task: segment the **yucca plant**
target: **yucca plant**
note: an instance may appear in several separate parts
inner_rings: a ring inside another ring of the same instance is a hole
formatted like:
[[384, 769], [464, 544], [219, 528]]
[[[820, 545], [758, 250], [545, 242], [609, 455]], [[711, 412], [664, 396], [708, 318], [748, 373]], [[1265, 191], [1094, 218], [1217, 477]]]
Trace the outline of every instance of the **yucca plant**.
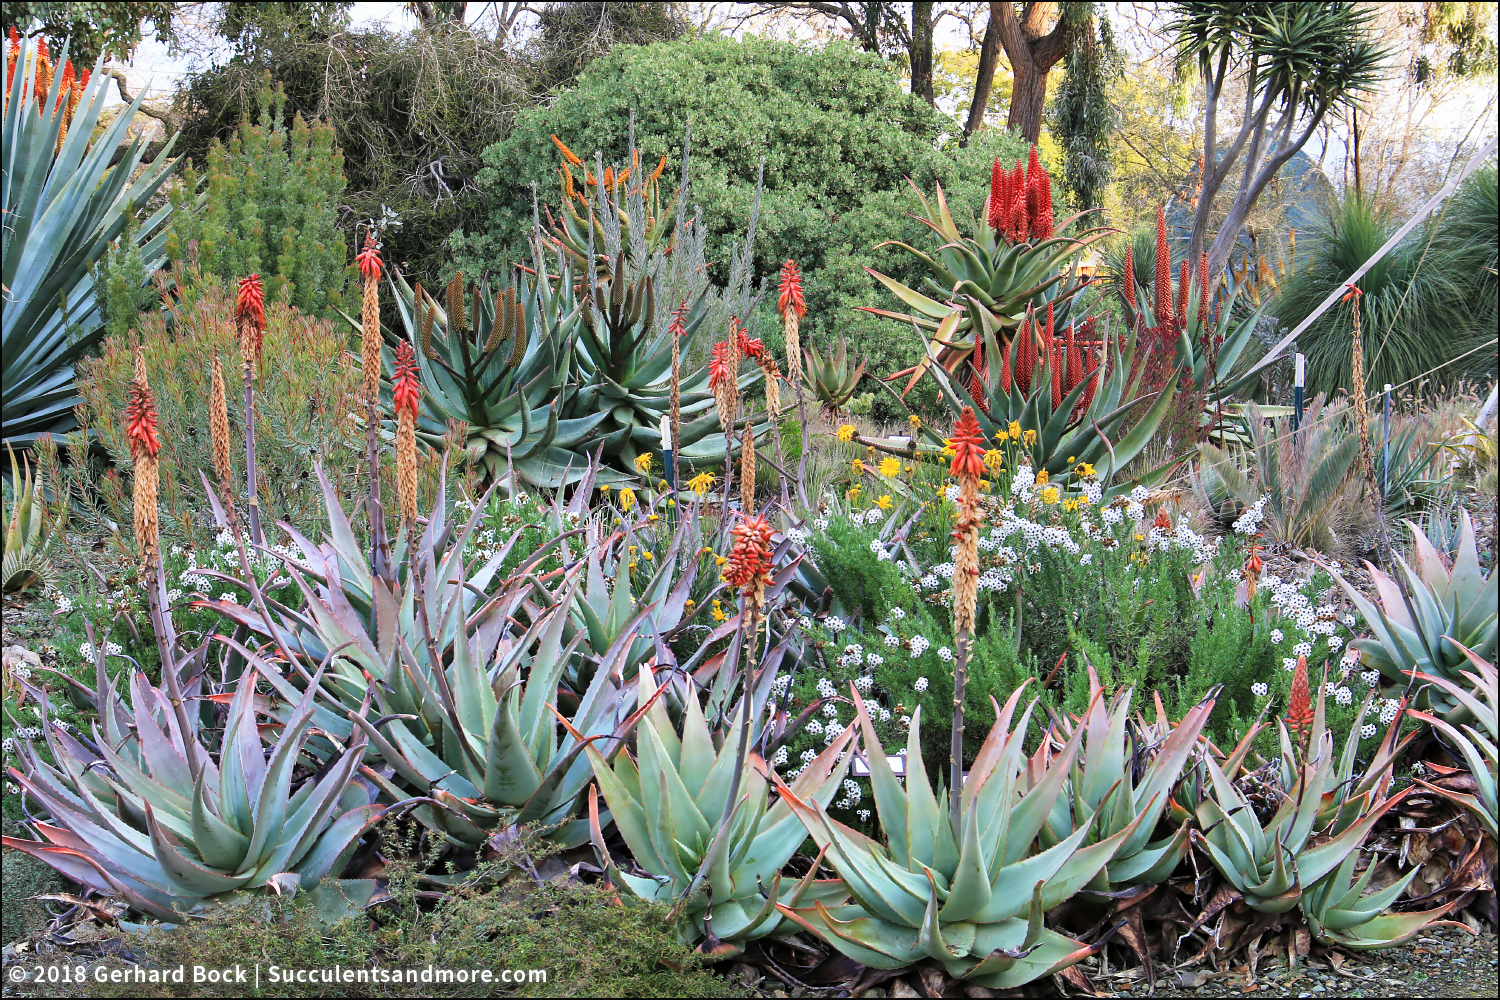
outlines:
[[[148, 165], [141, 162], [147, 148], [144, 135], [125, 141], [145, 92], [114, 116], [97, 137], [93, 135], [107, 101], [110, 77], [100, 72], [75, 74], [64, 49], [55, 68], [47, 55], [44, 41], [27, 39], [13, 47], [14, 65], [4, 95], [3, 168], [4, 225], [0, 269], [6, 304], [0, 312], [0, 381], [5, 388], [0, 409], [0, 437], [16, 447], [29, 446], [42, 433], [58, 434], [75, 426], [74, 362], [95, 344], [104, 331], [101, 298], [88, 272], [172, 173], [178, 162], [169, 158], [170, 141]], [[148, 276], [162, 263], [170, 205], [164, 205], [141, 224], [135, 239]]]
[[[1494, 572], [1486, 575], [1480, 567], [1473, 525], [1467, 511], [1462, 511], [1459, 544], [1450, 568], [1419, 527], [1407, 521], [1413, 536], [1416, 570], [1400, 555], [1395, 556], [1407, 583], [1405, 595], [1397, 581], [1367, 562], [1378, 596], [1378, 605], [1365, 598], [1335, 570], [1334, 575], [1374, 634], [1354, 640], [1350, 646], [1360, 652], [1361, 662], [1379, 670], [1390, 683], [1404, 685], [1411, 674], [1439, 677], [1463, 685], [1462, 669], [1468, 662], [1468, 650], [1492, 663], [1500, 646], [1500, 585]], [[1423, 685], [1415, 691], [1415, 704], [1443, 716], [1452, 725], [1468, 720], [1469, 709], [1443, 686]]]
[[29, 462], [23, 459], [19, 467], [13, 450], [9, 448], [13, 502], [9, 513], [0, 502], [0, 523], [4, 530], [3, 563], [0, 567], [0, 590], [8, 594], [39, 586], [45, 589], [53, 584], [55, 573], [50, 554], [56, 527], [47, 523], [46, 508], [40, 478], [33, 479]]
[[310, 735], [315, 692], [324, 675], [321, 668], [281, 718], [267, 755], [256, 716], [271, 713], [257, 691], [258, 671], [245, 670], [231, 695], [213, 697], [228, 702], [221, 741], [214, 752], [201, 729], [184, 732], [164, 690], [151, 686], [141, 672], [132, 675], [130, 705], [122, 699], [106, 671], [103, 643], [97, 644], [94, 699], [100, 714], [91, 740], [43, 719], [49, 763], [28, 741], [19, 753], [21, 767], [8, 772], [46, 817], [30, 824], [40, 840], [4, 837], [4, 846], [29, 854], [98, 893], [119, 896], [135, 910], [172, 923], [207, 899], [232, 891], [274, 885], [280, 892], [312, 887], [325, 877], [337, 876], [361, 837], [385, 812], [353, 778], [365, 748], [362, 734], [329, 758], [315, 773], [299, 777], [298, 766]]
[[[658, 695], [657, 680], [650, 666], [643, 666], [638, 687], [640, 710], [646, 714], [637, 728], [636, 755], [620, 754], [612, 765], [592, 743], [586, 746], [595, 778], [641, 875], [620, 870], [604, 842], [595, 796], [590, 796], [590, 822], [595, 849], [613, 884], [643, 899], [673, 904], [681, 916], [680, 931], [690, 942], [706, 937], [710, 952], [724, 957], [740, 953], [748, 941], [796, 929], [778, 911], [778, 905], [805, 905], [839, 890], [815, 879], [816, 867], [796, 883], [784, 884], [781, 871], [807, 836], [786, 798], [768, 807], [768, 767], [754, 754], [739, 762], [743, 718], [716, 737], [707, 723], [696, 691], [690, 683], [684, 695], [680, 737]], [[838, 792], [850, 761], [845, 751], [854, 735], [851, 727], [832, 742], [794, 781], [794, 794], [826, 807]]]
[[1459, 728], [1427, 713], [1409, 708], [1408, 715], [1433, 726], [1451, 742], [1451, 746], [1468, 766], [1476, 787], [1473, 795], [1417, 779], [1423, 786], [1473, 812], [1491, 837], [1500, 840], [1500, 796], [1497, 792], [1497, 774], [1500, 770], [1500, 727], [1497, 723], [1497, 705], [1500, 701], [1500, 674], [1493, 663], [1466, 648], [1465, 652], [1475, 671], [1461, 671], [1460, 675], [1466, 683], [1441, 676], [1413, 673], [1414, 679], [1441, 689], [1468, 713], [1480, 728], [1466, 724]]
[[1139, 828], [1139, 816], [1122, 831], [1085, 847], [1086, 827], [1046, 850], [1032, 849], [1067, 780], [1082, 739], [1082, 726], [1027, 788], [1021, 776], [1027, 764], [1023, 743], [1034, 700], [1012, 731], [1011, 722], [1024, 687], [996, 710], [997, 719], [963, 783], [959, 828], [951, 824], [943, 790], [930, 787], [921, 753], [919, 710], [913, 714], [908, 745], [906, 788], [895, 778], [858, 691], [852, 688], [885, 845], [831, 819], [822, 805], [807, 802], [782, 784], [782, 794], [843, 882], [844, 898], [831, 903], [815, 899], [810, 906], [779, 906], [785, 915], [850, 958], [873, 968], [892, 969], [931, 959], [955, 977], [989, 988], [1017, 987], [1077, 963], [1096, 951], [1044, 926], [1043, 913], [1094, 881], [1120, 845]]
[[827, 354], [822, 354], [810, 343], [803, 346], [807, 384], [816, 400], [827, 414], [839, 414], [854, 395], [868, 360], [850, 357], [846, 339], [840, 334], [836, 346]]
[[1222, 449], [1208, 443], [1199, 445], [1199, 467], [1194, 486], [1227, 526], [1244, 510], [1266, 497], [1264, 532], [1270, 541], [1336, 552], [1348, 517], [1349, 500], [1342, 494], [1358, 453], [1358, 440], [1346, 423], [1347, 403], [1325, 403], [1320, 395], [1307, 407], [1301, 425], [1293, 432], [1290, 419], [1267, 420], [1261, 408], [1252, 402], [1244, 405], [1240, 420], [1243, 438], [1250, 443], [1248, 450]]
[[502, 276], [498, 291], [485, 281], [466, 289], [462, 275], [457, 273], [447, 287], [443, 305], [392, 270], [391, 283], [407, 339], [417, 345], [417, 362], [423, 387], [423, 410], [418, 422], [418, 438], [430, 448], [441, 448], [455, 425], [462, 425], [464, 455], [481, 469], [483, 482], [495, 482], [514, 471], [519, 478], [534, 485], [554, 487], [578, 481], [585, 472], [580, 448], [608, 414], [598, 411], [570, 418], [563, 415], [573, 388], [567, 379], [580, 321], [566, 293], [554, 290], [543, 268], [535, 281], [520, 273]]
[[1211, 692], [1167, 732], [1148, 761], [1139, 743], [1128, 734], [1131, 689], [1120, 690], [1107, 706], [1096, 673], [1089, 667], [1090, 709], [1076, 724], [1062, 717], [1055, 719], [1056, 736], [1044, 742], [1032, 759], [1030, 772], [1039, 777], [1046, 774], [1055, 741], [1070, 738], [1075, 728], [1085, 733], [1084, 747], [1073, 763], [1065, 794], [1058, 797], [1040, 832], [1041, 845], [1049, 847], [1065, 840], [1082, 828], [1088, 831], [1085, 841], [1092, 844], [1131, 829], [1100, 874], [1096, 888], [1114, 892], [1132, 885], [1160, 883], [1174, 870], [1188, 848], [1190, 824], [1181, 822], [1170, 836], [1150, 841], [1188, 758], [1200, 744], [1200, 736], [1214, 706], [1217, 692]]

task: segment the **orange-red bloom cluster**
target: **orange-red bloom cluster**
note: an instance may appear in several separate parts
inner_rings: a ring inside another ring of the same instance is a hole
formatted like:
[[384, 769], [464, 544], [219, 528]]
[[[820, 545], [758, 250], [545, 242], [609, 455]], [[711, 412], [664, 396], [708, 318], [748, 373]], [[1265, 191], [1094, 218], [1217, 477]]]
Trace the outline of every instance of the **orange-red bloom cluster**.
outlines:
[[683, 322], [683, 318], [687, 310], [687, 304], [684, 298], [678, 308], [673, 311], [671, 315], [671, 321], [669, 327], [669, 335], [676, 337], [683, 337], [686, 333], [685, 326]]
[[126, 417], [126, 433], [133, 460], [140, 460], [143, 455], [154, 459], [159, 453], [160, 443], [156, 408], [152, 391], [146, 383], [138, 378], [129, 384]]
[[415, 418], [419, 409], [421, 398], [421, 390], [414, 350], [409, 342], [403, 340], [398, 344], [395, 354], [395, 363], [396, 367], [393, 391], [393, 406], [397, 416], [405, 414]]
[[1049, 302], [1045, 322], [1039, 329], [1034, 317], [1023, 324], [1016, 334], [1016, 363], [1012, 372], [1008, 351], [1001, 354], [1001, 389], [1008, 394], [1014, 384], [1022, 394], [1030, 395], [1037, 367], [1044, 359], [1050, 363], [1051, 395], [1053, 409], [1061, 406], [1063, 399], [1082, 383], [1088, 383], [1073, 410], [1075, 416], [1085, 412], [1091, 403], [1099, 381], [1100, 365], [1096, 356], [1085, 357], [1085, 352], [1093, 342], [1096, 324], [1095, 317], [1086, 318], [1077, 330], [1071, 322], [1064, 337], [1056, 333], [1054, 306]]
[[1165, 326], [1172, 317], [1172, 304], [1170, 258], [1170, 250], [1167, 238], [1163, 206], [1158, 205], [1155, 261], [1155, 279], [1154, 298], [1155, 316], [1158, 326]]
[[747, 593], [770, 582], [770, 574], [773, 564], [772, 541], [774, 530], [764, 516], [745, 518], [732, 529], [733, 541], [725, 574], [727, 582]]
[[800, 318], [805, 315], [806, 310], [802, 287], [802, 278], [795, 262], [787, 259], [781, 270], [779, 287], [778, 312], [784, 316], [790, 308]]
[[741, 326], [736, 330], [738, 350], [742, 357], [747, 357], [757, 362], [761, 362], [765, 356], [766, 352], [763, 340], [759, 338], [751, 339]]
[[1306, 656], [1299, 656], [1295, 669], [1289, 699], [1286, 721], [1288, 727], [1291, 731], [1299, 733], [1310, 730], [1314, 718], [1308, 674]]
[[997, 159], [993, 162], [987, 223], [1011, 243], [1051, 239], [1054, 231], [1054, 222], [1050, 178], [1040, 164], [1037, 149], [1033, 144], [1026, 166], [1018, 160], [1013, 170], [1006, 171]]
[[264, 309], [264, 291], [259, 273], [240, 279], [236, 301], [236, 320], [242, 322], [248, 320], [257, 331], [264, 331], [266, 324]]
[[382, 272], [382, 262], [379, 249], [376, 243], [373, 232], [367, 231], [364, 246], [356, 256], [356, 261], [362, 276], [367, 280], [373, 279], [378, 281]]
[[952, 477], [970, 476], [976, 478], [982, 477], [985, 473], [983, 457], [987, 447], [985, 438], [980, 428], [973, 407], [966, 406], [953, 430], [950, 445], [954, 453], [949, 472]]
[[733, 345], [727, 342], [719, 342], [714, 345], [711, 353], [710, 368], [710, 391], [716, 390], [722, 385], [734, 382], [736, 376], [732, 359]]

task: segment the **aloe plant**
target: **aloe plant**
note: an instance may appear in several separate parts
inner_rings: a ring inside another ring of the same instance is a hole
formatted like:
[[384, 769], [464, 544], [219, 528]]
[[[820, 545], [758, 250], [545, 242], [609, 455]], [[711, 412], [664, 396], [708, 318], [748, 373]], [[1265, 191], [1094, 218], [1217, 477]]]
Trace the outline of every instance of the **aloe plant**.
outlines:
[[33, 480], [29, 464], [24, 459], [19, 467], [13, 450], [8, 448], [14, 497], [11, 509], [8, 513], [0, 502], [0, 523], [4, 529], [3, 562], [0, 566], [0, 590], [7, 594], [21, 591], [33, 586], [50, 587], [55, 577], [55, 571], [49, 555], [56, 527], [47, 524], [40, 479]]
[[[726, 957], [739, 953], [750, 940], [795, 929], [777, 909], [812, 902], [839, 890], [815, 879], [816, 865], [804, 879], [785, 885], [781, 871], [807, 836], [786, 797], [768, 807], [767, 767], [755, 754], [739, 760], [743, 719], [738, 719], [718, 741], [710, 730], [696, 691], [689, 689], [683, 698], [682, 731], [679, 737], [661, 701], [653, 668], [644, 665], [639, 675], [639, 711], [646, 713], [637, 728], [636, 757], [621, 754], [612, 765], [592, 743], [586, 747], [595, 777], [641, 876], [618, 868], [603, 839], [595, 796], [590, 797], [590, 822], [594, 845], [612, 883], [642, 899], [673, 903], [682, 917], [681, 932], [686, 939], [709, 938], [714, 954]], [[835, 797], [848, 767], [847, 747], [854, 735], [851, 727], [832, 742], [795, 780], [793, 794], [826, 807]]]
[[[1463, 684], [1462, 669], [1468, 661], [1468, 650], [1493, 663], [1500, 645], [1500, 583], [1493, 571], [1486, 576], [1480, 566], [1472, 521], [1466, 511], [1460, 511], [1459, 543], [1450, 569], [1420, 528], [1408, 521], [1413, 537], [1416, 569], [1398, 554], [1396, 560], [1406, 580], [1407, 597], [1397, 581], [1369, 563], [1367, 567], [1378, 593], [1378, 606], [1363, 596], [1335, 570], [1334, 575], [1374, 634], [1350, 643], [1361, 655], [1361, 662], [1379, 670], [1391, 683], [1402, 684], [1411, 672]], [[1469, 709], [1444, 686], [1427, 684], [1415, 690], [1416, 706], [1440, 714], [1452, 724], [1466, 721]]]
[[1408, 714], [1431, 725], [1445, 736], [1466, 764], [1475, 784], [1475, 792], [1471, 794], [1418, 779], [1423, 786], [1472, 812], [1492, 838], [1500, 839], [1500, 796], [1497, 792], [1497, 774], [1500, 770], [1500, 727], [1497, 723], [1497, 703], [1500, 699], [1500, 677], [1494, 664], [1470, 650], [1465, 650], [1474, 671], [1462, 671], [1461, 676], [1467, 683], [1436, 675], [1414, 674], [1414, 679], [1434, 686], [1446, 692], [1479, 726], [1463, 725], [1462, 730], [1441, 719], [1417, 710], [1408, 710]]
[[[1122, 690], [1106, 705], [1097, 675], [1089, 666], [1090, 709], [1075, 725], [1086, 734], [1082, 751], [1073, 763], [1066, 792], [1058, 797], [1040, 833], [1041, 843], [1048, 848], [1065, 840], [1081, 829], [1088, 831], [1085, 841], [1093, 844], [1129, 829], [1134, 831], [1122, 841], [1100, 875], [1096, 888], [1115, 892], [1133, 885], [1161, 883], [1173, 872], [1187, 849], [1191, 824], [1181, 822], [1170, 836], [1150, 841], [1187, 760], [1196, 748], [1216, 700], [1217, 688], [1191, 709], [1178, 724], [1171, 725], [1148, 761], [1143, 761], [1137, 743], [1126, 734], [1132, 690]], [[1044, 742], [1032, 759], [1031, 773], [1044, 776], [1053, 752], [1050, 740]], [[1071, 737], [1076, 726], [1062, 717], [1055, 721], [1059, 738]]]
[[417, 363], [423, 387], [423, 411], [418, 423], [418, 436], [428, 447], [441, 448], [453, 422], [463, 425], [462, 450], [480, 468], [484, 482], [498, 481], [513, 471], [526, 482], [551, 488], [581, 479], [585, 463], [578, 451], [608, 414], [598, 411], [570, 418], [562, 415], [573, 390], [567, 377], [579, 328], [578, 316], [565, 293], [553, 290], [544, 269], [534, 282], [521, 273], [493, 289], [487, 281], [466, 289], [461, 273], [453, 276], [441, 305], [393, 270], [390, 279], [407, 338], [417, 346]]
[[121, 896], [135, 910], [173, 923], [210, 897], [273, 884], [280, 890], [311, 888], [324, 878], [337, 875], [363, 835], [386, 810], [371, 803], [366, 787], [353, 779], [364, 751], [363, 735], [354, 739], [314, 774], [298, 780], [294, 771], [310, 735], [320, 671], [286, 714], [267, 756], [256, 717], [266, 710], [254, 670], [244, 672], [229, 698], [222, 740], [215, 756], [194, 729], [185, 733], [165, 691], [154, 688], [139, 671], [131, 678], [131, 705], [125, 703], [109, 678], [102, 648], [97, 652], [95, 702], [100, 712], [91, 741], [48, 721], [43, 725], [50, 765], [28, 741], [19, 754], [21, 765], [9, 773], [48, 818], [30, 824], [40, 840], [4, 837], [4, 847], [23, 851], [100, 894]]
[[[0, 381], [5, 388], [0, 409], [0, 437], [15, 447], [28, 446], [42, 433], [60, 434], [75, 426], [74, 362], [99, 341], [104, 329], [101, 303], [89, 271], [177, 167], [169, 157], [171, 140], [148, 165], [141, 162], [147, 148], [143, 134], [129, 140], [127, 131], [145, 95], [141, 94], [93, 136], [108, 98], [109, 77], [97, 70], [68, 94], [64, 82], [73, 78], [65, 47], [44, 97], [36, 93], [37, 71], [46, 57], [39, 41], [28, 38], [21, 42], [4, 100], [3, 167], [4, 226], [0, 270], [5, 299], [0, 315]], [[148, 276], [162, 264], [170, 205], [164, 205], [142, 223], [135, 238]], [[66, 111], [71, 98], [78, 101], [71, 115]]]
[[815, 399], [825, 411], [831, 414], [838, 414], [854, 395], [867, 363], [864, 359], [850, 359], [846, 339], [840, 334], [836, 345], [830, 353], [821, 355], [812, 344], [804, 344], [803, 351], [806, 362], [805, 370], [807, 383]]
[[1376, 857], [1369, 857], [1362, 873], [1357, 875], [1361, 852], [1353, 851], [1343, 860], [1338, 867], [1309, 888], [1300, 903], [1311, 933], [1321, 943], [1362, 951], [1393, 947], [1408, 941], [1453, 909], [1453, 901], [1432, 910], [1396, 913], [1385, 912], [1405, 891], [1420, 869], [1416, 868], [1390, 885], [1371, 893], [1365, 893], [1378, 866]]
[[920, 711], [912, 713], [905, 789], [894, 776], [857, 689], [852, 688], [885, 845], [831, 819], [821, 804], [808, 802], [783, 785], [780, 790], [844, 885], [844, 899], [829, 904], [820, 899], [803, 906], [780, 905], [782, 913], [850, 958], [873, 968], [899, 968], [929, 959], [952, 975], [991, 989], [1018, 986], [1075, 964], [1095, 951], [1044, 926], [1043, 913], [1088, 885], [1139, 826], [1139, 818], [1108, 838], [1086, 847], [1087, 828], [1078, 830], [1056, 845], [1034, 852], [1033, 846], [1064, 787], [1083, 735], [1081, 726], [1028, 788], [1021, 777], [1027, 763], [1022, 745], [1034, 700], [1012, 731], [1011, 722], [1024, 687], [996, 710], [997, 719], [963, 783], [959, 830], [951, 825], [943, 791], [930, 787], [921, 755]]

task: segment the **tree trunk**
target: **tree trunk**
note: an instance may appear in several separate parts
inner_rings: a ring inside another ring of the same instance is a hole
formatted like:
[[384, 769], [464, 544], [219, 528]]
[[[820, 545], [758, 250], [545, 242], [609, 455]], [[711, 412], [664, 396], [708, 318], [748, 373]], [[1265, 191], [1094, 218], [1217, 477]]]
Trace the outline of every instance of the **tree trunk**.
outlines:
[[1029, 143], [1036, 144], [1039, 140], [1046, 89], [1046, 70], [1040, 69], [1031, 61], [1014, 61], [1013, 93], [1007, 120], [1007, 128], [1023, 135]]
[[1014, 79], [1012, 102], [1007, 121], [1007, 127], [1020, 132], [1032, 145], [1039, 141], [1048, 72], [1066, 53], [1074, 32], [1064, 19], [1058, 17], [1050, 32], [1045, 31], [1048, 22], [1057, 14], [1058, 3], [1027, 2], [1018, 21], [1013, 3], [991, 3], [991, 21], [999, 26], [1000, 41], [1011, 64]]
[[912, 23], [908, 50], [911, 76], [911, 92], [913, 96], [919, 96], [930, 105], [935, 106], [933, 83], [933, 28], [932, 11], [934, 4], [929, 2], [913, 2], [912, 7]]
[[1001, 45], [1000, 38], [1000, 15], [994, 10], [1002, 4], [991, 1], [991, 13], [982, 44], [975, 82], [973, 98], [960, 146], [966, 146], [969, 138], [982, 124], [993, 89], [993, 81]]

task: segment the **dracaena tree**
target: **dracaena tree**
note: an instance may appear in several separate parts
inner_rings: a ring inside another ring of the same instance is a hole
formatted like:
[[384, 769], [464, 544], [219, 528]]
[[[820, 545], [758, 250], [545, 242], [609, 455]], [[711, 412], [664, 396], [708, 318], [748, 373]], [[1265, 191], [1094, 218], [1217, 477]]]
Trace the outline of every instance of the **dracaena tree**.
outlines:
[[[1212, 273], [1221, 271], [1239, 237], [1241, 225], [1279, 169], [1304, 146], [1331, 111], [1353, 102], [1376, 84], [1387, 53], [1369, 34], [1373, 14], [1367, 5], [1350, 2], [1298, 3], [1178, 2], [1169, 29], [1175, 36], [1179, 71], [1200, 78], [1203, 86], [1202, 192], [1193, 221], [1189, 260], [1197, 260], [1204, 247], [1216, 198], [1236, 169], [1241, 173], [1236, 191], [1208, 255]], [[1243, 84], [1244, 102], [1240, 108], [1230, 108], [1229, 86], [1237, 79]]]

